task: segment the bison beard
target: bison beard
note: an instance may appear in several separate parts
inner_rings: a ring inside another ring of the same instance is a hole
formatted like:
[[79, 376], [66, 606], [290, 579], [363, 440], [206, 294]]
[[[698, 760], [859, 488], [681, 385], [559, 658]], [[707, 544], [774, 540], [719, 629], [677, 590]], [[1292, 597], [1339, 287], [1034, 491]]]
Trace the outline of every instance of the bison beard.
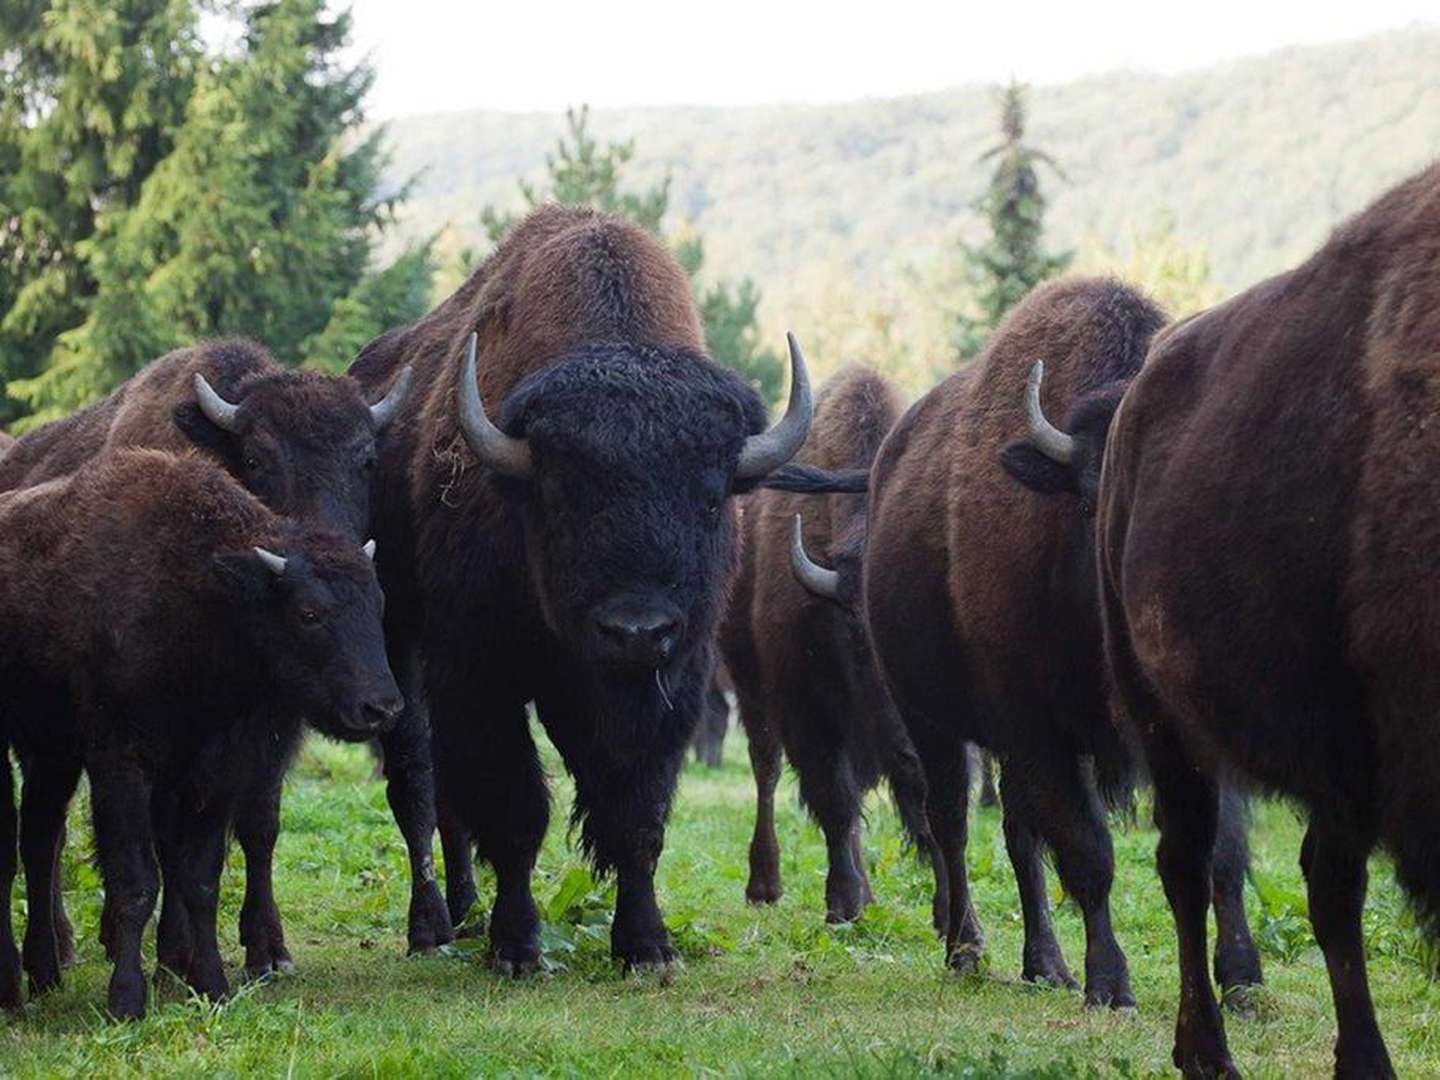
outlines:
[[[493, 865], [498, 889], [490, 919], [490, 954], [501, 971], [523, 973], [538, 964], [538, 920], [529, 882], [548, 818], [548, 795], [525, 713], [531, 701], [576, 783], [575, 822], [595, 867], [619, 878], [612, 952], [627, 965], [662, 965], [675, 957], [654, 896], [653, 878], [674, 785], [713, 670], [711, 638], [733, 558], [735, 524], [730, 495], [752, 486], [793, 452], [803, 435], [746, 476], [766, 423], [754, 390], [703, 355], [697, 314], [684, 273], [661, 245], [637, 227], [592, 212], [549, 206], [522, 221], [471, 279], [432, 315], [370, 343], [351, 370], [365, 385], [379, 386], [404, 364], [415, 366], [417, 388], [382, 456], [379, 537], [392, 656], [422, 658], [451, 915], [458, 920], [473, 906], [472, 850]], [[808, 426], [808, 394], [797, 354], [796, 385]], [[481, 399], [501, 408], [496, 422], [486, 415]]]
[[1159, 338], [1116, 414], [1106, 444], [1096, 524], [1106, 650], [1118, 696], [1144, 747], [1155, 786], [1159, 869], [1177, 930], [1181, 982], [1173, 1061], [1189, 1075], [1236, 1075], [1204, 961], [1212, 844], [1219, 820], [1217, 770], [1235, 769], [1307, 805], [1310, 823], [1300, 852], [1315, 936], [1325, 956], [1338, 1021], [1337, 1076], [1393, 1076], [1367, 986], [1362, 923], [1369, 853], [1379, 844], [1394, 855], [1397, 874], [1433, 935], [1440, 906], [1440, 820], [1436, 813], [1436, 716], [1440, 714], [1440, 606], [1434, 560], [1440, 537], [1435, 486], [1440, 469], [1440, 429], [1434, 422], [1440, 335], [1440, 165], [1430, 166], [1345, 224], [1309, 261], [1173, 328]]

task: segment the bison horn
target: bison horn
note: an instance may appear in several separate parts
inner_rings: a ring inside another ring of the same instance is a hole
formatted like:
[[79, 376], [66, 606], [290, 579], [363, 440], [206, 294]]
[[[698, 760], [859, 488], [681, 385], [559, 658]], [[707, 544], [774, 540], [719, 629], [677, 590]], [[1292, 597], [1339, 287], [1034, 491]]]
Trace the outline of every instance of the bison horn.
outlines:
[[459, 422], [467, 443], [480, 461], [503, 475], [519, 478], [529, 477], [531, 470], [530, 450], [525, 440], [507, 435], [487, 418], [478, 389], [476, 369], [477, 335], [473, 331], [467, 343], [458, 390]]
[[791, 550], [791, 565], [794, 576], [807, 591], [818, 597], [833, 600], [838, 599], [839, 575], [835, 570], [823, 568], [810, 559], [804, 547], [801, 515], [794, 516]]
[[1044, 414], [1040, 399], [1040, 390], [1044, 375], [1043, 361], [1035, 361], [1027, 380], [1026, 395], [1026, 408], [1029, 426], [1029, 434], [1032, 444], [1047, 457], [1062, 465], [1071, 465], [1074, 456], [1075, 442], [1073, 437], [1051, 424]]
[[372, 538], [362, 545], [362, 551], [367, 558], [373, 561], [376, 550], [376, 541]]
[[215, 425], [225, 431], [232, 432], [236, 430], [236, 418], [239, 410], [239, 406], [226, 400], [217, 393], [201, 373], [195, 372], [192, 381], [197, 401], [203, 415]]
[[263, 565], [277, 576], [284, 575], [287, 563], [287, 559], [259, 546], [255, 546], [253, 550]]
[[413, 378], [413, 368], [407, 365], [402, 370], [389, 391], [382, 399], [369, 407], [371, 418], [377, 431], [385, 428], [395, 417], [407, 398]]
[[813, 403], [806, 364], [798, 342], [793, 333], [787, 333], [792, 375], [789, 401], [785, 415], [770, 430], [747, 438], [739, 456], [735, 475], [737, 479], [753, 479], [765, 476], [791, 459], [798, 451], [808, 435], [813, 412]]

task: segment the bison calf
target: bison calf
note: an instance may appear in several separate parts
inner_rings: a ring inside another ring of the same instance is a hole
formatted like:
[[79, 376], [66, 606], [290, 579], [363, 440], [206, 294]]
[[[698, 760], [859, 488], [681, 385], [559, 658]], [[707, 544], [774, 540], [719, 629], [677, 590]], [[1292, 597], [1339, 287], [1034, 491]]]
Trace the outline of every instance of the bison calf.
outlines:
[[[83, 767], [89, 773], [97, 848], [111, 921], [109, 943], [114, 965], [108, 1004], [116, 1017], [139, 1017], [146, 1004], [139, 944], [158, 892], [157, 852], [192, 932], [187, 954], [169, 961], [195, 990], [219, 999], [229, 991], [216, 942], [216, 906], [227, 831], [248, 780], [278, 753], [287, 760], [299, 738], [302, 714], [323, 732], [344, 739], [368, 738], [392, 726], [403, 705], [386, 660], [381, 623], [382, 599], [367, 545], [279, 518], [209, 461], [154, 451], [115, 451], [63, 478], [0, 497], [0, 732], [27, 764], [22, 849], [30, 904], [23, 963], [36, 992], [60, 980], [52, 881], [65, 809]], [[0, 946], [0, 1004], [19, 1004], [19, 973], [8, 921], [9, 889], [14, 876], [15, 816], [8, 797], [0, 809], [0, 894], [8, 901]]]

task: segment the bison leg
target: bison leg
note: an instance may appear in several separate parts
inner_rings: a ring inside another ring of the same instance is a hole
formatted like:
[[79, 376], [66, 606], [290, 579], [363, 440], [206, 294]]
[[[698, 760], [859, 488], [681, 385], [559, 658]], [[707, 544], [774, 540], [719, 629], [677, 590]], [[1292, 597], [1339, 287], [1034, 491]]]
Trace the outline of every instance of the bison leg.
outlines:
[[441, 803], [458, 830], [451, 838], [464, 837], [465, 857], [460, 867], [469, 878], [471, 837], [478, 855], [492, 865], [496, 876], [496, 895], [489, 922], [490, 958], [497, 970], [508, 975], [523, 975], [537, 970], [539, 963], [539, 917], [530, 887], [535, 863], [548, 824], [549, 796], [523, 706], [494, 707], [486, 714], [483, 736], [470, 718], [460, 722], [449, 720], [453, 703], [439, 696], [435, 702], [437, 779]]
[[1332, 827], [1323, 819], [1316, 816], [1307, 832], [1302, 846], [1301, 863], [1307, 882], [1312, 927], [1325, 957], [1339, 1030], [1335, 1051], [1337, 1077], [1394, 1077], [1394, 1073], [1376, 1019], [1368, 985], [1361, 918], [1367, 886], [1367, 859], [1372, 843]]
[[741, 717], [747, 733], [748, 747], [756, 789], [756, 814], [752, 838], [749, 849], [749, 877], [745, 891], [746, 900], [753, 904], [770, 904], [778, 902], [784, 892], [779, 863], [779, 846], [775, 828], [774, 799], [782, 768], [782, 750], [778, 735], [763, 710], [747, 701], [741, 701]]
[[150, 811], [150, 783], [136, 766], [117, 753], [92, 756], [89, 765], [95, 834], [104, 885], [111, 910], [110, 946], [115, 961], [108, 992], [108, 1009], [117, 1019], [139, 1019], [145, 1014], [146, 987], [141, 958], [141, 938], [154, 907], [159, 887], [158, 869], [154, 861]]
[[62, 968], [73, 967], [76, 962], [75, 939], [73, 926], [64, 905], [63, 886], [63, 855], [67, 841], [67, 833], [62, 819], [62, 824], [56, 845], [55, 856], [55, 866], [52, 877], [53, 886], [52, 895], [54, 924], [57, 942], [57, 948]]
[[1067, 893], [1075, 899], [1082, 912], [1086, 931], [1085, 996], [1087, 1005], [1127, 1009], [1135, 1004], [1130, 984], [1127, 961], [1115, 937], [1110, 919], [1109, 900], [1114, 874], [1113, 847], [1100, 801], [1092, 782], [1085, 775], [1076, 756], [1055, 753], [1053, 746], [1049, 752], [1032, 755], [1023, 764], [1024, 786], [1019, 796], [1032, 827], [1038, 830], [1055, 853], [1057, 870]]
[[1046, 885], [1040, 838], [1026, 811], [1021, 790], [1023, 782], [1015, 778], [1021, 766], [1008, 763], [1001, 765], [1001, 785], [1005, 792], [1002, 822], [1007, 851], [1014, 871], [1022, 909], [1024, 936], [1022, 959], [1022, 978], [1026, 981], [1079, 990], [1079, 985], [1069, 970], [1054, 931]]
[[28, 762], [21, 805], [20, 852], [25, 866], [29, 918], [23, 946], [24, 965], [33, 994], [42, 993], [59, 985], [61, 966], [59, 940], [54, 919], [58, 851], [64, 835], [64, 817], [81, 772], [80, 762], [72, 758], [37, 757]]
[[176, 857], [174, 867], [167, 867], [165, 893], [178, 892], [185, 907], [192, 938], [192, 954], [184, 977], [194, 991], [215, 1001], [224, 1000], [230, 992], [219, 950], [216, 933], [219, 886], [224, 861], [226, 837], [224, 815], [213, 807], [197, 814], [187, 814], [177, 819], [172, 840]]
[[462, 925], [468, 917], [478, 898], [474, 877], [472, 852], [475, 845], [469, 832], [447, 803], [444, 788], [437, 771], [436, 812], [444, 862], [446, 901], [452, 923], [459, 934]]
[[820, 721], [814, 724], [802, 722], [795, 726], [807, 737], [792, 740], [792, 760], [798, 775], [802, 799], [819, 823], [826, 840], [828, 863], [825, 894], [827, 923], [846, 923], [858, 919], [864, 911], [868, 886], [857, 858], [857, 831], [862, 794], [855, 780], [849, 760], [840, 746], [816, 745], [821, 733], [834, 728]]
[[183, 822], [177, 794], [171, 791], [158, 791], [152, 801], [152, 825], [163, 885], [156, 941], [158, 969], [168, 971], [180, 979], [187, 980], [194, 953], [194, 941], [187, 908], [180, 885], [183, 855], [178, 846], [178, 835]]
[[704, 709], [694, 742], [697, 761], [709, 768], [717, 769], [723, 766], [723, 748], [728, 725], [729, 704], [723, 690], [712, 680], [706, 693]]
[[969, 891], [966, 858], [968, 830], [970, 774], [964, 743], [926, 727], [910, 726], [924, 772], [929, 795], [927, 805], [930, 828], [941, 856], [936, 863], [936, 892], [934, 911], [937, 922], [943, 914], [947, 966], [963, 974], [979, 973], [984, 953], [984, 939]]
[[431, 756], [429, 719], [425, 712], [415, 663], [408, 653], [391, 652], [391, 667], [408, 703], [394, 729], [381, 737], [387, 786], [387, 800], [407, 846], [411, 875], [411, 897], [408, 922], [408, 943], [410, 953], [424, 952], [455, 939], [448, 909], [437, 885], [433, 846], [436, 829], [434, 781]]
[[21, 1006], [21, 964], [13, 929], [11, 902], [13, 883], [17, 873], [18, 838], [13, 775], [8, 749], [0, 742], [0, 1008], [12, 1010]]
[[1253, 940], [1245, 913], [1244, 890], [1249, 863], [1248, 835], [1249, 819], [1248, 799], [1244, 792], [1229, 784], [1222, 784], [1220, 791], [1218, 828], [1212, 868], [1212, 900], [1217, 926], [1217, 938], [1214, 953], [1214, 974], [1227, 1003], [1243, 1003], [1245, 988], [1263, 983], [1260, 955]]
[[283, 777], [279, 769], [261, 768], [257, 770], [257, 782], [241, 795], [235, 821], [235, 834], [245, 858], [245, 892], [239, 919], [240, 942], [246, 949], [245, 974], [252, 979], [294, 971], [294, 964], [285, 942], [283, 926], [273, 887], [273, 859], [279, 831]]

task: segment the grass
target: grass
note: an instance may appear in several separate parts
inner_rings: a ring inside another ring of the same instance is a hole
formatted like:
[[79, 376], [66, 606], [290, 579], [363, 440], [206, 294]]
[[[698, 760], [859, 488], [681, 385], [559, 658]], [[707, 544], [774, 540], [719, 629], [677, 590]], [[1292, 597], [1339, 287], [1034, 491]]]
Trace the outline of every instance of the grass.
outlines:
[[[490, 973], [477, 942], [418, 959], [404, 957], [407, 884], [403, 847], [363, 750], [312, 741], [289, 784], [277, 861], [278, 891], [299, 972], [213, 1007], [165, 987], [143, 1023], [113, 1025], [101, 1013], [108, 970], [96, 938], [99, 892], [82, 821], [75, 820], [66, 872], [67, 900], [76, 919], [80, 960], [61, 990], [0, 1021], [0, 1075], [258, 1075], [296, 1076], [489, 1075], [936, 1075], [1038, 1077], [1168, 1075], [1176, 990], [1173, 930], [1153, 865], [1154, 833], [1138, 824], [1117, 830], [1116, 928], [1130, 959], [1139, 1008], [1133, 1015], [1085, 1010], [1078, 995], [1019, 984], [1020, 917], [996, 810], [979, 811], [969, 853], [972, 879], [991, 954], [988, 974], [962, 979], [946, 973], [928, 926], [930, 874], [901, 851], [896, 817], [886, 801], [872, 799], [866, 848], [878, 902], [855, 927], [823, 926], [824, 849], [818, 831], [799, 813], [789, 777], [779, 801], [785, 895], [775, 908], [752, 909], [742, 901], [753, 794], [743, 748], [732, 734], [722, 771], [689, 766], [678, 797], [659, 874], [659, 892], [687, 965], [673, 983], [621, 975], [608, 959], [609, 889], [594, 883], [566, 842], [563, 811], [570, 791], [551, 753], [557, 807], [536, 880], [550, 974], [515, 984]], [[1250, 910], [1264, 950], [1269, 984], [1254, 1016], [1229, 1020], [1232, 1051], [1251, 1076], [1321, 1075], [1330, 1072], [1333, 1022], [1324, 965], [1310, 935], [1296, 859], [1302, 827], [1287, 807], [1269, 804], [1258, 811]], [[1440, 994], [1387, 867], [1376, 866], [1367, 915], [1373, 989], [1394, 1062], [1401, 1076], [1440, 1071]], [[243, 865], [237, 849], [225, 874], [221, 945], [232, 968], [242, 959], [235, 932]], [[1072, 969], [1083, 967], [1083, 934], [1074, 906], [1061, 904], [1056, 923]]]

